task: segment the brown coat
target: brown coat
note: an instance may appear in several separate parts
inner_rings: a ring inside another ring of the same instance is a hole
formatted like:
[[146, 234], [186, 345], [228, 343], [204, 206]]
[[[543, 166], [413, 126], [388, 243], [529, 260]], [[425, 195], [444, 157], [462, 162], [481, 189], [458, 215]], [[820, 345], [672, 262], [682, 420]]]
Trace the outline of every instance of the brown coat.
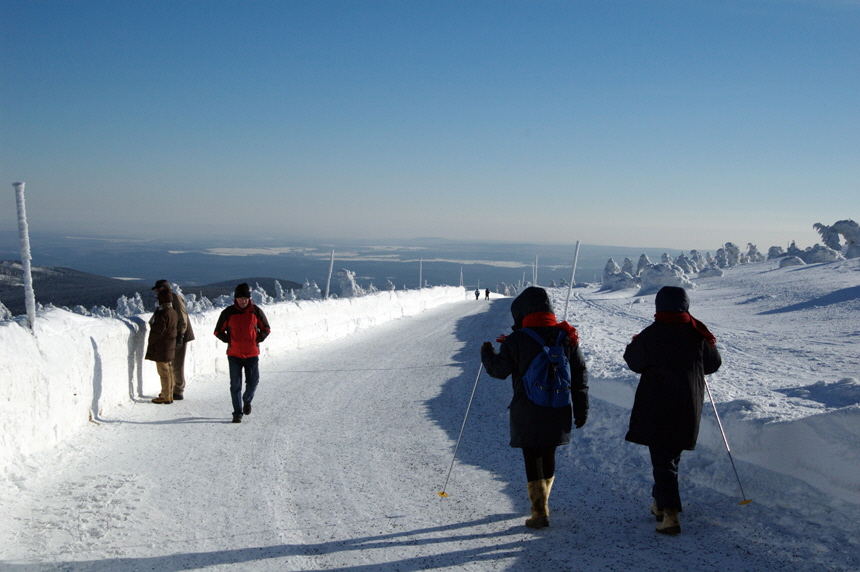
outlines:
[[177, 338], [181, 338], [185, 342], [189, 342], [195, 339], [193, 329], [189, 318], [184, 300], [180, 295], [173, 293], [172, 307], [177, 313], [178, 320], [177, 327]]
[[178, 316], [171, 303], [166, 303], [159, 306], [150, 321], [150, 329], [145, 359], [158, 362], [172, 362], [175, 356]]

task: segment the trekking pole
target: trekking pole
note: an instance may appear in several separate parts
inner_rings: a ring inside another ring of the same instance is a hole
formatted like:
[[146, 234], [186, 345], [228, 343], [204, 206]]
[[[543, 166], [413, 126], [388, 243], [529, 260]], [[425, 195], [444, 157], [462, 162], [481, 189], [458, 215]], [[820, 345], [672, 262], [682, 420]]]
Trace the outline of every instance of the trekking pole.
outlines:
[[719, 416], [717, 410], [713, 397], [706, 379], [705, 380], [705, 386], [714, 411], [717, 422], [726, 448], [731, 464], [739, 486], [743, 500], [738, 504], [743, 505], [751, 503], [753, 499], [748, 499], [745, 494], [737, 471], [733, 460], [728, 441]]
[[441, 491], [436, 493], [442, 498], [445, 498], [449, 496], [445, 491], [451, 474], [465, 426], [471, 406], [477, 387], [480, 376], [483, 368], [483, 364], [481, 364], [476, 379], [471, 396], [469, 401], [455, 449], [454, 453], [445, 482]]

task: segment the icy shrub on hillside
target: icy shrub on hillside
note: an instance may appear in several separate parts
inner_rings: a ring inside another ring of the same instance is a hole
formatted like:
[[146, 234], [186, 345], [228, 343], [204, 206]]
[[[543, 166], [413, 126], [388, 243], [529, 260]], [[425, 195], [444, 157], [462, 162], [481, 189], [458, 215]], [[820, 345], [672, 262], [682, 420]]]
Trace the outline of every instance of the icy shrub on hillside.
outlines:
[[284, 301], [286, 298], [286, 294], [281, 284], [276, 280], [274, 284], [274, 289], [275, 293], [274, 298], [278, 301]]
[[786, 255], [785, 251], [782, 247], [778, 246], [771, 246], [768, 251], [767, 259], [770, 260], [782, 257]]
[[136, 292], [133, 298], [128, 298], [123, 295], [117, 300], [116, 316], [127, 317], [134, 316], [142, 314], [146, 312], [145, 304], [141, 297], [140, 293]]
[[632, 262], [629, 258], [625, 258], [621, 268], [621, 271], [633, 275], [634, 271]]
[[90, 315], [97, 317], [112, 318], [116, 316], [116, 313], [112, 310], [103, 306], [99, 305], [94, 307], [90, 309]]
[[796, 256], [785, 256], [780, 262], [779, 267], [781, 268], [785, 267], [794, 266], [805, 265], [805, 263], [800, 257]]
[[386, 291], [393, 291], [397, 288], [396, 287], [390, 279], [388, 280], [387, 280], [385, 285], [384, 288]]
[[663, 253], [661, 257], [661, 263], [670, 264], [674, 262], [672, 257], [667, 253]]
[[740, 262], [740, 248], [736, 245], [728, 241], [724, 246], [728, 266], [737, 266]]
[[816, 244], [815, 246], [805, 252], [805, 255], [801, 258], [808, 264], [833, 262], [845, 259], [840, 252], [824, 245]]
[[766, 261], [764, 255], [758, 251], [756, 246], [751, 243], [747, 243], [748, 251], [746, 254], [746, 261], [749, 263], [754, 263]]
[[637, 279], [628, 272], [624, 271], [610, 258], [605, 266], [602, 281], [602, 288], [613, 291], [629, 288], [636, 287], [638, 283]]
[[634, 275], [639, 276], [644, 269], [652, 265], [652, 263], [646, 254], [642, 254], [637, 262], [637, 266], [636, 271]]
[[0, 321], [4, 321], [11, 320], [13, 316], [10, 310], [0, 301]]
[[696, 250], [691, 250], [689, 259], [691, 263], [696, 269], [697, 272], [709, 266], [704, 257]]
[[668, 264], [660, 263], [647, 268], [642, 274], [639, 295], [655, 292], [664, 286], [672, 286], [681, 287], [687, 289], [694, 289], [695, 285], [685, 276], [683, 271], [678, 266]]
[[860, 258], [860, 226], [853, 220], [848, 219], [838, 221], [831, 226], [824, 225], [820, 223], [813, 224], [813, 228], [818, 231], [827, 247], [840, 252], [843, 251], [843, 247], [840, 243], [839, 238], [840, 234], [845, 240], [844, 251], [845, 259]]
[[719, 277], [724, 275], [724, 271], [719, 268], [715, 266], [708, 266], [698, 271], [698, 278]]
[[184, 296], [186, 311], [190, 314], [202, 313], [212, 309], [215, 307], [211, 301], [207, 297], [203, 296], [198, 300], [195, 294], [189, 294]]
[[365, 292], [357, 283], [355, 279], [356, 272], [346, 269], [340, 269], [337, 274], [341, 289], [341, 296], [345, 298], [349, 298], [362, 296]]
[[306, 278], [303, 287], [299, 293], [299, 299], [304, 300], [320, 300], [323, 295], [321, 290], [315, 281], [310, 281]]
[[214, 307], [218, 308], [230, 306], [234, 303], [234, 298], [230, 295], [220, 295], [212, 302]]
[[727, 253], [724, 248], [719, 248], [716, 252], [714, 260], [714, 265], [720, 268], [725, 268], [729, 266]]
[[259, 283], [255, 283], [255, 287], [251, 291], [251, 299], [255, 305], [262, 305], [274, 303], [274, 299], [268, 295], [264, 288], [259, 285]]
[[675, 259], [674, 264], [683, 270], [687, 274], [696, 273], [697, 269], [685, 255], [682, 253]]
[[367, 289], [367, 293], [370, 294], [372, 294], [378, 292], [378, 289], [374, 286], [372, 282], [371, 282]]

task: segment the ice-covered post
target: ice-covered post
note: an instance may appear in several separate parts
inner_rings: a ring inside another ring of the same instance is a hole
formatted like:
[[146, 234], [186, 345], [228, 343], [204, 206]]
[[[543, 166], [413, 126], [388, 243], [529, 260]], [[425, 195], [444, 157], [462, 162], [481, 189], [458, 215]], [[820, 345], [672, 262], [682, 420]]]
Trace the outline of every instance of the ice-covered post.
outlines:
[[572, 268], [572, 272], [564, 311], [563, 321], [566, 321], [567, 317], [568, 309], [568, 304], [570, 299], [572, 287], [575, 281], [575, 273], [580, 245], [579, 239], [576, 243], [575, 254]]
[[25, 305], [29, 328], [33, 330], [35, 318], [35, 299], [32, 280], [31, 263], [31, 258], [24, 196], [25, 182], [17, 182], [12, 185], [15, 189], [17, 205], [19, 234], [25, 297]]
[[537, 277], [538, 273], [538, 255], [536, 255], [533, 267], [533, 285], [536, 286], [538, 285], [538, 281]]
[[327, 282], [326, 284], [325, 299], [329, 299], [330, 288], [330, 284], [333, 271], [334, 259], [334, 250], [331, 251], [330, 265]]
[[423, 258], [419, 258], [419, 289], [423, 289]]

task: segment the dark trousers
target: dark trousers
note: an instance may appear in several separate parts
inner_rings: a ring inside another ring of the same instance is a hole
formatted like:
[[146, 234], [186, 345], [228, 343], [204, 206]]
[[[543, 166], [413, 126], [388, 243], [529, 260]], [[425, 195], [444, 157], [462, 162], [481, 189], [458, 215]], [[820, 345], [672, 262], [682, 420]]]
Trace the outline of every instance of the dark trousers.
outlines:
[[652, 494], [659, 509], [673, 508], [682, 511], [678, 482], [678, 469], [682, 450], [674, 449], [666, 449], [653, 447], [649, 447], [653, 471], [654, 484], [652, 490]]
[[522, 450], [525, 463], [527, 481], [530, 482], [544, 479], [548, 479], [554, 476], [556, 447], [538, 448], [524, 448]]
[[[243, 416], [243, 403], [251, 403], [259, 381], [258, 357], [240, 358], [232, 356], [228, 356], [230, 375], [230, 389], [233, 407], [233, 416]], [[245, 390], [243, 395], [242, 388], [242, 376], [243, 370], [245, 375]]]

